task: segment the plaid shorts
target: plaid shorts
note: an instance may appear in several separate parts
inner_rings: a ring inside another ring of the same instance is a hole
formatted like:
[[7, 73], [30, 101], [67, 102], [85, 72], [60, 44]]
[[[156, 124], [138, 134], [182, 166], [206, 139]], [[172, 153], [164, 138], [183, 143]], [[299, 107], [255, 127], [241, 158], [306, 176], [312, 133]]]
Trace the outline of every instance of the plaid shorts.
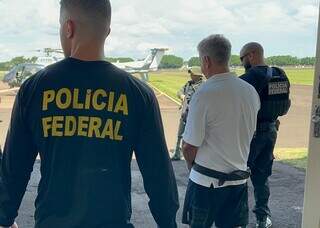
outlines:
[[247, 184], [233, 186], [229, 186], [221, 188], [214, 188], [212, 187], [208, 188], [197, 184], [189, 180], [184, 205], [182, 223], [191, 225], [191, 228], [210, 228], [215, 222], [215, 226], [221, 228], [231, 228], [245, 226], [248, 224], [248, 216], [249, 212], [248, 205], [248, 191]]

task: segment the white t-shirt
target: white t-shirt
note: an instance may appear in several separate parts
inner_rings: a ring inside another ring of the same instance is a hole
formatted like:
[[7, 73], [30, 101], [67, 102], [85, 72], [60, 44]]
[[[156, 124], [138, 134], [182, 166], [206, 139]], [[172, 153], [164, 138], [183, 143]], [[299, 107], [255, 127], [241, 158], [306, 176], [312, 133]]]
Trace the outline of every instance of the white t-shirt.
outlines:
[[[257, 115], [260, 108], [260, 99], [255, 89], [251, 85], [237, 77], [235, 73], [225, 73], [210, 77], [197, 91], [192, 98], [186, 126], [183, 136], [184, 141], [189, 144], [198, 147], [198, 151], [196, 157], [195, 162], [200, 165], [220, 172], [229, 173], [236, 170], [247, 171], [247, 164], [250, 148], [250, 144], [256, 129]], [[201, 174], [192, 169], [190, 175], [190, 179], [197, 184], [208, 187], [212, 185], [215, 187], [223, 187], [231, 185], [237, 185], [246, 183], [246, 180], [225, 182], [223, 186], [218, 186], [218, 180]]]

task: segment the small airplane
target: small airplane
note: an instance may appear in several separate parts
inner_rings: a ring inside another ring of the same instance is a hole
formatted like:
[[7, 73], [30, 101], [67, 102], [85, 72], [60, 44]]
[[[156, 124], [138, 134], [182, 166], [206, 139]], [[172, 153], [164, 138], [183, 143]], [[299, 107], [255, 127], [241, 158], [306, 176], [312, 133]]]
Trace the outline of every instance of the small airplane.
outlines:
[[[64, 58], [60, 57], [52, 56], [52, 53], [56, 53], [63, 54], [62, 50], [58, 49], [45, 48], [44, 50], [34, 50], [37, 52], [44, 52], [45, 56], [38, 57], [37, 61], [34, 63], [25, 63], [19, 64], [13, 67], [4, 77], [3, 81], [9, 84], [10, 88], [20, 87], [24, 81], [28, 79], [31, 76], [47, 66], [57, 62]], [[149, 72], [158, 70], [159, 65], [166, 50], [169, 50], [166, 48], [155, 48], [151, 49], [151, 53], [142, 61], [137, 61], [120, 63], [119, 61], [113, 64], [119, 68], [124, 70], [132, 74], [140, 74], [143, 81], [148, 81], [149, 77]]]
[[152, 71], [157, 71], [163, 57], [165, 53], [168, 49], [166, 48], [154, 48], [150, 50], [151, 52], [145, 59], [141, 61], [137, 61], [121, 63], [119, 61], [113, 64], [119, 68], [124, 70], [132, 74], [140, 74], [141, 76], [143, 81], [148, 81], [149, 77], [148, 73]]

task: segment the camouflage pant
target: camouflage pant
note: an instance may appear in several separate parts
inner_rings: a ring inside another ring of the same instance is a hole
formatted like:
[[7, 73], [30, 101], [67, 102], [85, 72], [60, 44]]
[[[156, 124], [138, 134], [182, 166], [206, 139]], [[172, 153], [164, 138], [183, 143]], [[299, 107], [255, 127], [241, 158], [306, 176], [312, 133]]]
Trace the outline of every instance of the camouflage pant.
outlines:
[[178, 129], [177, 140], [176, 147], [174, 152], [174, 156], [181, 157], [181, 146], [182, 136], [184, 132], [186, 124], [185, 120], [183, 119], [185, 118], [180, 118], [179, 128]]

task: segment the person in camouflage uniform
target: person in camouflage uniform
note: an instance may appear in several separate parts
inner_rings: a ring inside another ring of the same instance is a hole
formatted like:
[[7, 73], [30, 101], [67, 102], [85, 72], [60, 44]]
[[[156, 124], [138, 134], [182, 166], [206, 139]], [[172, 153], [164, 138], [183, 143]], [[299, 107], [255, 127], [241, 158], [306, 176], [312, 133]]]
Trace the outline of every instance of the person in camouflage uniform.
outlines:
[[186, 83], [177, 93], [178, 98], [182, 101], [182, 104], [180, 108], [181, 112], [181, 116], [178, 131], [176, 147], [174, 153], [173, 157], [170, 159], [175, 160], [180, 160], [181, 158], [181, 147], [182, 135], [185, 129], [188, 111], [188, 106], [190, 102], [193, 95], [199, 87], [204, 81], [203, 77], [202, 75], [194, 74], [191, 70], [187, 70], [190, 75], [191, 80]]

